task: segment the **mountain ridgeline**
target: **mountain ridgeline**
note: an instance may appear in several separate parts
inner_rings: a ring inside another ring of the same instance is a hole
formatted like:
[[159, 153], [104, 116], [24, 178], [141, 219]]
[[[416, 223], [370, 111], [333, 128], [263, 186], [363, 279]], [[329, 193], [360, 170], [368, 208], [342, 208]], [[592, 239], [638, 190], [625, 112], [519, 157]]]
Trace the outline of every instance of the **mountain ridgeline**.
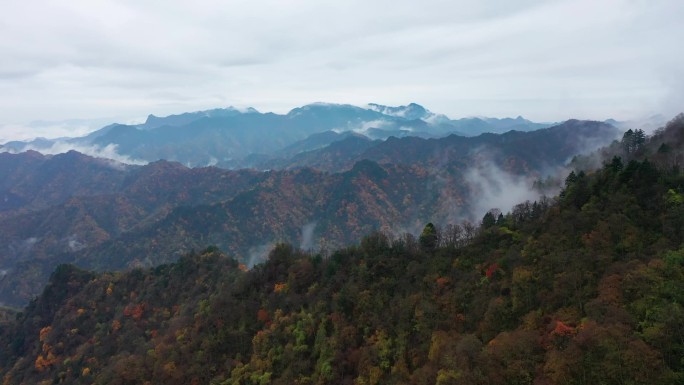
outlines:
[[407, 106], [391, 107], [374, 104], [363, 107], [344, 105], [318, 103], [292, 109], [288, 114], [261, 113], [252, 108], [240, 110], [234, 108], [218, 109], [160, 117], [150, 115], [144, 123], [136, 125], [112, 124], [83, 137], [52, 140], [41, 138], [28, 142], [9, 142], [0, 148], [5, 151], [20, 152], [30, 149], [52, 153], [68, 148], [101, 156], [115, 156], [130, 163], [145, 163], [160, 160], [176, 161], [191, 167], [214, 165], [226, 168], [266, 168], [281, 164], [289, 157], [299, 152], [317, 150], [352, 134], [371, 140], [385, 139], [391, 136], [399, 137], [416, 136], [425, 138], [442, 137], [452, 134], [475, 136], [485, 132], [500, 133], [512, 130], [527, 131], [548, 127], [553, 124], [532, 122], [521, 117], [515, 119], [467, 118], [452, 120], [443, 115], [433, 113], [414, 103]]
[[[12, 320], [0, 323], [0, 373], [5, 384], [330, 384], [681, 384], [684, 380], [684, 174], [683, 170], [684, 116], [680, 116], [649, 138], [633, 131], [599, 152], [604, 158], [598, 168], [574, 170], [565, 178], [559, 196], [520, 203], [507, 213], [489, 211], [479, 224], [425, 225], [419, 237], [373, 232], [356, 244], [322, 254], [279, 243], [264, 262], [249, 270], [236, 259], [213, 246], [187, 254], [174, 263], [116, 273], [92, 273], [70, 265], [56, 267], [44, 291]], [[392, 178], [392, 168], [366, 160], [336, 178]], [[325, 178], [329, 175], [303, 169], [297, 173], [283, 173], [283, 178]], [[588, 165], [587, 159], [575, 158], [574, 163]], [[280, 186], [272, 179], [266, 186]]]
[[[45, 157], [34, 150], [17, 154], [0, 153], [0, 244], [0, 303], [21, 306], [38, 293], [58, 263], [73, 263], [86, 269], [109, 270], [168, 263], [188, 252], [213, 244], [250, 266], [266, 258], [268, 250], [277, 242], [288, 242], [306, 248], [329, 250], [354, 242], [377, 228], [390, 233], [418, 232], [427, 221], [444, 224], [477, 219], [492, 206], [506, 210], [519, 201], [535, 197], [554, 186], [532, 187], [534, 180], [554, 173], [574, 156], [619, 137], [619, 130], [602, 122], [572, 121], [532, 132], [511, 131], [503, 134], [484, 134], [473, 137], [450, 136], [436, 139], [410, 137], [373, 141], [350, 135], [321, 149], [295, 155], [283, 169], [267, 171], [222, 169], [214, 167], [188, 168], [176, 162], [158, 161], [142, 166], [120, 164], [74, 152]], [[176, 117], [178, 124], [193, 119]]]

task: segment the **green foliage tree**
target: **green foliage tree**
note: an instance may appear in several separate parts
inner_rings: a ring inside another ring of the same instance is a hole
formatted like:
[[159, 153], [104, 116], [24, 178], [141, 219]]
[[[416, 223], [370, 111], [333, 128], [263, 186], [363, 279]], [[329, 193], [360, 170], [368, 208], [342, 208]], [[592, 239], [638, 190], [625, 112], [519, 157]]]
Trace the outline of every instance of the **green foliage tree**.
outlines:
[[419, 239], [419, 243], [422, 249], [428, 252], [433, 252], [438, 244], [438, 235], [436, 227], [432, 223], [428, 223], [424, 228], [421, 233]]

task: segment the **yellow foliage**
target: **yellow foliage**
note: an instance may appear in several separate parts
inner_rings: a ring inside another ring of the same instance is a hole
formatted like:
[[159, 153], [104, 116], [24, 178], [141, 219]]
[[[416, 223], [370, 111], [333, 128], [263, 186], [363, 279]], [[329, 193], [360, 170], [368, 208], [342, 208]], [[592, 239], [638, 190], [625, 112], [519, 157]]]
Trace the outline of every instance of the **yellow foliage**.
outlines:
[[436, 331], [432, 333], [431, 342], [428, 355], [428, 359], [432, 361], [437, 361], [441, 355], [444, 347], [450, 343], [448, 335], [445, 331]]
[[371, 385], [375, 385], [379, 384], [383, 376], [383, 371], [379, 368], [374, 366], [370, 368], [369, 373], [368, 383]]
[[436, 385], [458, 383], [461, 377], [461, 373], [457, 370], [449, 369], [439, 369], [436, 380]]
[[164, 371], [170, 374], [174, 372], [176, 369], [177, 368], [175, 362], [171, 361], [171, 362], [166, 363], [163, 368], [164, 368]]
[[34, 364], [35, 368], [40, 372], [44, 371], [44, 370], [50, 366], [55, 364], [57, 361], [57, 359], [50, 351], [45, 358], [43, 355], [39, 355], [36, 360]]
[[91, 371], [90, 368], [87, 367], [82, 370], [82, 376], [87, 376], [89, 375]]

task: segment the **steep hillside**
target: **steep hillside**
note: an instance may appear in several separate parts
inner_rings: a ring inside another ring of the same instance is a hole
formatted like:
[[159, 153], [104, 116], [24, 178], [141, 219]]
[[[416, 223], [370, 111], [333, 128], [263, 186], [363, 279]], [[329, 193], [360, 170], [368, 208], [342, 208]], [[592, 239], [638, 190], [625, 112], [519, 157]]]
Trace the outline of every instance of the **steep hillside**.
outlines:
[[684, 163], [684, 114], [679, 114], [662, 127], [654, 130], [653, 135], [649, 136], [641, 129], [630, 129], [625, 132], [620, 140], [616, 141], [596, 152], [577, 156], [572, 161], [571, 166], [577, 169], [591, 170], [603, 162], [609, 161], [615, 156], [623, 158], [647, 158], [655, 162], [661, 167], [681, 167]]
[[0, 218], [17, 211], [22, 212], [49, 207], [53, 205], [64, 203], [69, 197], [104, 194], [116, 189], [122, 182], [126, 174], [126, 170], [132, 167], [102, 159], [96, 159], [74, 151], [52, 156], [44, 156], [32, 150], [21, 154], [0, 153], [0, 197], [4, 197], [0, 202]]
[[282, 244], [272, 251], [267, 262], [248, 270], [213, 247], [184, 257], [174, 264], [116, 274], [92, 274], [63, 264], [55, 271], [46, 290], [11, 323], [0, 326], [0, 373], [6, 383], [126, 384], [130, 383], [175, 384], [201, 383], [222, 384], [362, 383], [381, 384], [680, 384], [684, 379], [682, 328], [684, 324], [684, 174], [678, 169], [657, 167], [651, 162], [615, 158], [593, 173], [571, 173], [558, 199], [519, 204], [507, 215], [487, 214], [478, 229], [468, 224], [437, 228], [429, 223], [417, 239], [409, 235], [393, 238], [378, 232], [363, 239], [360, 244], [323, 255], [310, 255]]
[[[28, 157], [28, 166], [24, 166], [26, 154], [6, 155], [0, 161], [1, 169], [10, 169], [15, 163], [19, 172], [12, 173], [15, 183], [4, 192], [9, 197], [0, 213], [0, 303], [20, 305], [37, 294], [56, 264], [74, 259], [69, 254], [97, 246], [106, 241], [163, 219], [176, 208], [182, 205], [191, 206], [221, 202], [253, 187], [266, 177], [263, 173], [249, 170], [231, 171], [214, 168], [189, 169], [181, 165], [162, 161], [139, 167], [113, 168], [105, 162], [75, 153], [50, 157]], [[25, 170], [30, 166], [35, 168], [31, 171]]]

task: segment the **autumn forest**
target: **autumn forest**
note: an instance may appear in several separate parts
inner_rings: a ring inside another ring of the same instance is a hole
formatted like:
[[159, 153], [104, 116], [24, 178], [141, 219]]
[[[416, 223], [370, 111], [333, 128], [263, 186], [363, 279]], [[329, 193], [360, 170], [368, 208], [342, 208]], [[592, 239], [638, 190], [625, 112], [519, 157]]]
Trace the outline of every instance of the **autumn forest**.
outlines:
[[[358, 244], [324, 252], [304, 251], [290, 244], [277, 244], [265, 262], [250, 268], [213, 245], [184, 255], [177, 262], [119, 272], [90, 272], [65, 263], [55, 269], [44, 292], [18, 313], [7, 311], [0, 325], [0, 374], [7, 384], [378, 384], [682, 384], [684, 377], [684, 175], [681, 168], [684, 139], [684, 117], [680, 116], [650, 136], [633, 130], [593, 155], [574, 159], [575, 170], [565, 176], [559, 195], [519, 203], [509, 212], [489, 211], [479, 223], [426, 224], [419, 234], [392, 235], [378, 231], [367, 234]], [[599, 158], [599, 167], [586, 168]]]

